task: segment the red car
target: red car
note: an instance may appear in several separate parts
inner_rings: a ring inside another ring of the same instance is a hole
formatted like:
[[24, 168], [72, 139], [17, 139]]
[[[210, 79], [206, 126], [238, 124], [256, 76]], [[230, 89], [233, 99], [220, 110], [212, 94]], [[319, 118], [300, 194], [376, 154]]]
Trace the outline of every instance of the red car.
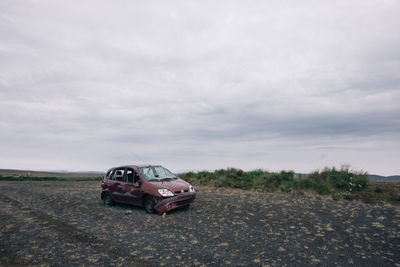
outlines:
[[147, 212], [151, 213], [156, 212], [161, 214], [180, 207], [187, 207], [195, 200], [195, 190], [191, 185], [178, 177], [164, 167], [157, 165], [128, 165], [126, 166], [114, 167], [107, 171], [101, 185], [102, 188], [101, 197], [105, 205], [112, 205], [115, 203], [121, 203], [144, 207]]

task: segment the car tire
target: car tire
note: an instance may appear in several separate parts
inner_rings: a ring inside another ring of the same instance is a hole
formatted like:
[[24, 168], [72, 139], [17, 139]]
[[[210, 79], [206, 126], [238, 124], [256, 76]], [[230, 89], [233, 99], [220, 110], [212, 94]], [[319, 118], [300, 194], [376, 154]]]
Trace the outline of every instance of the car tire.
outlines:
[[145, 199], [144, 203], [144, 207], [146, 211], [146, 212], [150, 213], [154, 213], [155, 212], [154, 207], [157, 203], [157, 201], [154, 197], [150, 196], [147, 196]]
[[104, 205], [111, 206], [115, 205], [114, 204], [114, 202], [111, 197], [109, 193], [107, 192], [108, 193], [104, 193], [103, 200]]

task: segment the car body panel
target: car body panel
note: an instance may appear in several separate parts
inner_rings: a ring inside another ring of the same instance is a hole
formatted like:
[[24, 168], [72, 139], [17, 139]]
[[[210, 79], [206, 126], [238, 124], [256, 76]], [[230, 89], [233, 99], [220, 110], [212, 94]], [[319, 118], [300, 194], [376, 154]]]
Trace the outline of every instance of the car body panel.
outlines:
[[119, 202], [123, 202], [123, 203], [136, 205], [139, 204], [141, 198], [143, 194], [142, 190], [140, 188], [136, 188], [133, 184], [127, 183], [121, 183], [120, 190], [119, 192], [114, 192], [113, 191], [112, 196], [119, 200], [116, 201]]

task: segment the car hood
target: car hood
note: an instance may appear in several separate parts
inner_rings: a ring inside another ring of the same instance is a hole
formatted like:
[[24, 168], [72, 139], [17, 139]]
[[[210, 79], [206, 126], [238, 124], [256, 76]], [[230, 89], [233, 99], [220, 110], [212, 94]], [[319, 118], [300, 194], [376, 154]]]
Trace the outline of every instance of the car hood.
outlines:
[[179, 179], [159, 182], [153, 181], [150, 183], [155, 186], [159, 189], [168, 189], [173, 192], [182, 190], [189, 189], [189, 184], [183, 180], [178, 178]]

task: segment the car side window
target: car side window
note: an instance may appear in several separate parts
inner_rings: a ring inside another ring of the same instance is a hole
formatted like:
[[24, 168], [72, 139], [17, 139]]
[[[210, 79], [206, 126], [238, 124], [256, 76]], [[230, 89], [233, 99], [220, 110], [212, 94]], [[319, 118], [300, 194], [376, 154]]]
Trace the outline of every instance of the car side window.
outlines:
[[108, 177], [109, 180], [115, 180], [115, 175], [114, 175], [116, 170], [114, 168], [110, 173]]
[[129, 183], [133, 183], [133, 175], [134, 177], [133, 172], [135, 172], [131, 169], [127, 169], [127, 173], [126, 175], [128, 184]]
[[135, 183], [139, 181], [139, 177], [135, 170], [131, 169], [127, 169], [127, 173], [126, 175], [128, 184], [129, 183]]
[[115, 170], [112, 176], [112, 180], [116, 180], [119, 181], [124, 182], [124, 177], [125, 169], [123, 168], [119, 168]]
[[127, 173], [127, 169], [125, 168], [123, 171], [122, 182], [127, 182], [127, 178], [126, 173]]
[[106, 179], [111, 179], [111, 175], [113, 172], [113, 170], [109, 170], [106, 174], [105, 178], [106, 176]]

